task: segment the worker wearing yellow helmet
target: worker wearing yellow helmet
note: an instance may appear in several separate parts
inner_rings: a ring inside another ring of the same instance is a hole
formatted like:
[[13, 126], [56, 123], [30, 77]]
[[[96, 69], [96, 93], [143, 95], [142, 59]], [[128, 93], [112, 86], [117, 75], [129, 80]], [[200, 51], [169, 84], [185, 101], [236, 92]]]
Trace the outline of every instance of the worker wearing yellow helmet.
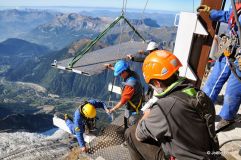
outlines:
[[95, 123], [96, 113], [96, 108], [101, 108], [107, 111], [107, 108], [105, 103], [101, 101], [93, 99], [91, 100], [85, 101], [81, 102], [81, 103], [74, 113], [73, 118], [74, 116], [73, 121], [66, 113], [65, 116], [65, 121], [70, 130], [72, 134], [75, 134], [79, 144], [82, 152], [86, 152], [87, 151], [87, 147], [86, 147], [83, 135], [86, 129], [87, 130], [92, 131], [96, 129]]

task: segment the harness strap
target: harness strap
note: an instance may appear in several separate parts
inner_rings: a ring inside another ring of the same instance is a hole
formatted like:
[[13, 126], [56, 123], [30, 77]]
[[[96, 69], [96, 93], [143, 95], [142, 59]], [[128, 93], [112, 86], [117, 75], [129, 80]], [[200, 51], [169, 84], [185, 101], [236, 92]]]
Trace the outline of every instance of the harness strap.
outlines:
[[[234, 15], [234, 14], [233, 10], [232, 13], [231, 13], [229, 18], [228, 23], [231, 27], [232, 28], [235, 26], [236, 22]], [[239, 17], [241, 13], [241, 3], [239, 3], [235, 5], [237, 12], [237, 16]]]
[[142, 98], [141, 98], [138, 104], [138, 106], [135, 106], [134, 103], [129, 100], [128, 101], [128, 102], [135, 110], [137, 114], [139, 114], [139, 110], [138, 110], [140, 107], [142, 102]]
[[[240, 83], [241, 83], [241, 77], [238, 76], [235, 70], [236, 68], [235, 69], [235, 64], [233, 62], [229, 61], [228, 64], [229, 62], [229, 67], [231, 71]], [[228, 57], [228, 59], [229, 59], [229, 58]]]

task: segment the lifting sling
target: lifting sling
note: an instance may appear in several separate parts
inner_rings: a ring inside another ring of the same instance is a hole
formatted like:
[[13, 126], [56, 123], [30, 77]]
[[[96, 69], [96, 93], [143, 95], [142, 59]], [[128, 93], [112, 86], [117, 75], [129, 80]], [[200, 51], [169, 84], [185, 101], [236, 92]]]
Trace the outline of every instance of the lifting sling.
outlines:
[[68, 67], [69, 70], [71, 70], [76, 62], [84, 56], [82, 55], [85, 55], [99, 40], [112, 28], [122, 19], [124, 19], [124, 20], [131, 28], [134, 32], [135, 33], [145, 42], [145, 40], [134, 27], [124, 16], [123, 14], [120, 16], [113, 22], [102, 32], [94, 39], [88, 44], [80, 51], [76, 53], [76, 55], [69, 64]]

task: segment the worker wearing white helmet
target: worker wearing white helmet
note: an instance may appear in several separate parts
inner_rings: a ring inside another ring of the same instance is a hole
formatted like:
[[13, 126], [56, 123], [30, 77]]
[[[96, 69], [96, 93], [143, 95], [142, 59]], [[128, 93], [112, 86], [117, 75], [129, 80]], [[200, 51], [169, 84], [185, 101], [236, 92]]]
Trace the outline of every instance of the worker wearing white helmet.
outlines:
[[158, 44], [155, 42], [151, 41], [148, 45], [146, 50], [149, 51], [157, 50], [158, 48]]
[[[147, 51], [142, 50], [138, 51], [138, 54], [133, 55], [129, 54], [128, 53], [127, 58], [131, 60], [132, 61], [136, 62], [140, 62], [143, 63], [146, 56], [150, 54], [152, 52], [156, 50], [158, 50], [158, 46], [159, 46], [156, 42], [152, 41], [150, 42], [149, 42], [147, 47], [146, 50]], [[140, 54], [144, 55], [145, 56], [140, 56]]]
[[[147, 51], [142, 50], [138, 51], [138, 53], [134, 55], [129, 54], [128, 56], [127, 54], [127, 58], [131, 60], [131, 61], [143, 63], [146, 57], [147, 56], [154, 51], [158, 50], [158, 46], [159, 46], [156, 42], [152, 41], [150, 42], [149, 42], [147, 47], [146, 50]], [[145, 98], [144, 98], [146, 102], [150, 100], [153, 95], [154, 91], [151, 87], [148, 87], [147, 92], [145, 95]]]

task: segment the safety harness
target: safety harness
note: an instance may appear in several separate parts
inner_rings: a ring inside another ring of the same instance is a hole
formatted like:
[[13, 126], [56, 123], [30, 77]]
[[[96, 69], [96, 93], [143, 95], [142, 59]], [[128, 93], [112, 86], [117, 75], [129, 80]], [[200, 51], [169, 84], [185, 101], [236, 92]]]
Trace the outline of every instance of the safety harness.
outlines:
[[129, 99], [128, 102], [130, 105], [131, 106], [135, 109], [136, 113], [139, 114], [139, 109], [142, 103], [142, 98], [141, 98], [137, 106], [135, 104], [134, 106], [134, 102], [133, 104]]
[[[238, 76], [236, 70], [237, 68], [240, 72], [241, 70], [241, 48], [239, 44], [238, 36], [237, 34], [233, 34], [230, 36], [232, 37], [224, 36], [228, 38], [227, 39], [225, 42], [221, 42], [220, 44], [219, 53], [222, 53], [228, 60], [229, 67], [231, 71], [237, 79], [241, 82], [241, 77]], [[235, 59], [236, 60], [238, 61], [238, 65], [236, 69], [236, 65], [234, 63]]]
[[[214, 121], [215, 123], [215, 110], [211, 107], [209, 106], [213, 106], [213, 104], [209, 97], [202, 91], [197, 89], [190, 86], [187, 86], [189, 87], [182, 89], [184, 90], [173, 92], [171, 95], [171, 96], [176, 98], [183, 102], [184, 102], [186, 95], [190, 96], [193, 108], [194, 108], [199, 115], [200, 117], [205, 123], [207, 127], [210, 139], [210, 145], [212, 149], [210, 152], [217, 153], [218, 153], [219, 149], [219, 145], [217, 135], [216, 136]], [[215, 156], [219, 156], [221, 155], [217, 155]]]
[[[131, 100], [133, 101], [129, 100], [127, 101], [129, 106], [130, 106], [134, 109], [136, 113], [134, 114], [139, 114], [140, 106], [141, 108], [142, 104], [143, 97], [142, 93], [138, 95], [134, 95], [137, 96], [133, 99]], [[133, 76], [131, 76], [126, 80], [127, 81], [123, 83], [125, 87], [125, 85], [133, 86], [132, 87], [136, 90], [135, 92], [139, 91], [138, 90], [137, 88], [141, 86], [135, 86], [137, 85], [135, 84], [140, 82], [137, 82], [137, 78], [134, 77], [136, 76], [131, 75]], [[123, 86], [122, 91], [123, 91], [124, 87]], [[134, 100], [134, 104], [133, 102]], [[138, 105], [137, 103], [138, 101]]]
[[[231, 71], [241, 84], [241, 77], [239, 77], [236, 71], [236, 69], [237, 69], [240, 71], [241, 71], [241, 49], [239, 40], [239, 36], [241, 36], [241, 35], [238, 35], [235, 29], [236, 25], [236, 21], [235, 19], [234, 12], [231, 12], [228, 23], [229, 27], [230, 27], [231, 37], [225, 36], [227, 37], [227, 41], [223, 42], [221, 42], [223, 46], [220, 48], [220, 52], [222, 52], [223, 53], [225, 57], [227, 57], [229, 63], [229, 67]], [[235, 6], [237, 11], [237, 16], [238, 18], [241, 14], [241, 3], [237, 3]], [[238, 64], [237, 68], [236, 67], [236, 65], [234, 64], [235, 58], [238, 62]]]
[[[234, 28], [236, 24], [235, 15], [234, 17], [234, 13], [233, 11], [230, 15], [228, 23], [232, 28]], [[236, 6], [237, 14], [238, 18], [240, 16], [241, 12], [241, 3], [238, 3], [234, 6]]]

